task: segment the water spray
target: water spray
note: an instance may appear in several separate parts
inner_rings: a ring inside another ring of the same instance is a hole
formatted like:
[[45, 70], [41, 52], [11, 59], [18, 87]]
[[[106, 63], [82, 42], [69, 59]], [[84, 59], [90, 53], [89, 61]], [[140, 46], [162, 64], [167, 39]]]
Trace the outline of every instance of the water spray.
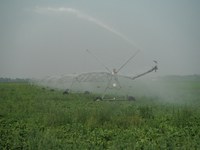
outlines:
[[68, 13], [74, 15], [79, 18], [85, 20], [89, 21], [89, 22], [93, 23], [102, 28], [120, 37], [125, 41], [127, 42], [136, 48], [136, 47], [132, 40], [131, 40], [126, 36], [112, 27], [101, 21], [93, 17], [78, 10], [73, 8], [63, 8], [65, 7], [57, 8], [48, 7], [44, 8], [40, 7], [36, 7], [35, 11], [41, 13], [47, 12], [64, 13]]

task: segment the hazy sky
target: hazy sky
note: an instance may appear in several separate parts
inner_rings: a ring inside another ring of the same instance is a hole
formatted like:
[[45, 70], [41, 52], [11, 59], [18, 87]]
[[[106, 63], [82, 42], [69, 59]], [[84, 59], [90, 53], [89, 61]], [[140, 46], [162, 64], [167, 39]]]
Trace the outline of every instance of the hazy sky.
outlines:
[[200, 74], [200, 0], [150, 0], [103, 0], [99, 1], [91, 0], [29, 0], [0, 0], [0, 77], [42, 77], [50, 75], [62, 75], [85, 72], [96, 71], [106, 71], [92, 56], [85, 51], [88, 49], [102, 60], [104, 64], [111, 68], [118, 68], [132, 55], [140, 48], [140, 53], [119, 73], [128, 75], [140, 73], [153, 66], [152, 60], [157, 60], [159, 68], [157, 75], [176, 74], [184, 75], [193, 74]]

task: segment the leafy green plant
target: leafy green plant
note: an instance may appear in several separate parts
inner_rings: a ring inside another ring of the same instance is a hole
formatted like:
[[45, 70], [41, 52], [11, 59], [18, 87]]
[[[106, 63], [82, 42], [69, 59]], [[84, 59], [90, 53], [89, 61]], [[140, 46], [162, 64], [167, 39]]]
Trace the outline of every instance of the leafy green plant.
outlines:
[[[75, 94], [63, 95], [62, 91], [56, 90], [52, 92], [49, 90], [45, 90], [41, 87], [30, 85], [26, 83], [0, 83], [0, 149], [200, 149], [200, 110], [198, 109], [200, 105], [200, 101], [197, 101], [199, 94], [196, 89], [198, 87], [195, 82], [195, 89], [188, 85], [189, 83], [183, 85], [190, 87], [187, 92], [191, 91], [195, 103], [185, 105], [162, 103], [161, 99], [150, 97], [140, 97], [136, 102], [120, 101], [115, 101], [111, 102], [107, 101], [93, 101], [94, 95]], [[182, 89], [187, 89], [186, 86]]]

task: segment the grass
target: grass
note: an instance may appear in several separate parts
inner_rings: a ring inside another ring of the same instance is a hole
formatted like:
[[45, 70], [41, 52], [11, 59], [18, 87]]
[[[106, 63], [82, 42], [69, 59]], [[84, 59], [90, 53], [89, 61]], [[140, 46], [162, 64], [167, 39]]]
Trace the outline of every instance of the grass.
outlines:
[[200, 107], [199, 90], [199, 83], [180, 83], [181, 87], [180, 90], [188, 91], [190, 103], [179, 104], [162, 102], [161, 98], [138, 96], [137, 101], [133, 102], [127, 101], [93, 101], [95, 95], [73, 94], [63, 95], [62, 91], [45, 89], [25, 83], [0, 83], [0, 149], [87, 149], [200, 149]]

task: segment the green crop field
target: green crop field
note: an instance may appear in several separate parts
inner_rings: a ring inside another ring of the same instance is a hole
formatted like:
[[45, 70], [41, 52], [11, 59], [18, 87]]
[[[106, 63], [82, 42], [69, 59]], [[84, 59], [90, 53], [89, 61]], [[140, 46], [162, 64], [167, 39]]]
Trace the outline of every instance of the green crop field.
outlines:
[[[42, 149], [40, 150], [51, 149], [146, 149], [150, 150], [161, 149], [200, 149], [200, 80], [172, 79], [168, 78], [166, 86], [176, 85], [174, 89], [173, 94], [180, 90], [180, 94], [175, 98], [179, 99], [176, 104], [173, 100], [167, 101], [167, 95], [163, 101], [161, 96], [156, 96], [138, 95], [135, 101], [92, 101], [96, 95], [74, 94], [63, 95], [61, 91], [57, 90], [51, 91], [50, 89], [26, 83], [0, 83], [0, 149]], [[172, 92], [168, 92], [169, 99]]]

